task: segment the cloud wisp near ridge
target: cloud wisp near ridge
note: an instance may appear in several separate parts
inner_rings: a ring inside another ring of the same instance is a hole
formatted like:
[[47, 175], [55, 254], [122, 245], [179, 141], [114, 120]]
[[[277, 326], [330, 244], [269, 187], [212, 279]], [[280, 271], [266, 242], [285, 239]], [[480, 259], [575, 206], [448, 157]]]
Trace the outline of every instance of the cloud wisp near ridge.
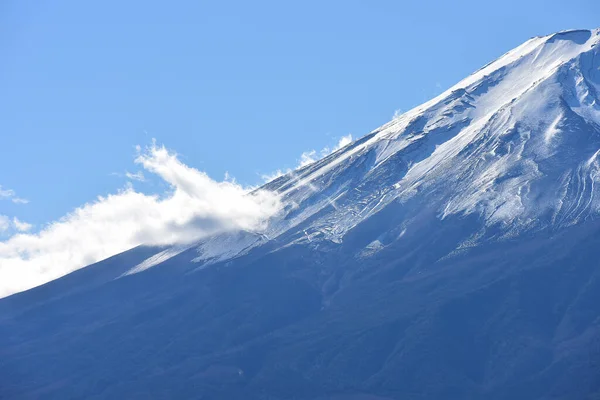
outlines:
[[[182, 163], [175, 153], [153, 143], [146, 150], [138, 150], [135, 162], [148, 173], [155, 175], [167, 184], [168, 189], [161, 194], [146, 194], [135, 190], [131, 184], [113, 194], [99, 197], [95, 200], [79, 207], [36, 233], [26, 233], [32, 226], [15, 218], [11, 222], [18, 232], [0, 243], [0, 297], [28, 289], [57, 278], [75, 270], [141, 244], [152, 245], [165, 245], [190, 243], [209, 235], [232, 230], [259, 231], [265, 227], [269, 218], [280, 210], [280, 200], [276, 194], [265, 191], [253, 191], [230, 180], [216, 181], [203, 172]], [[5, 218], [0, 225], [8, 227], [12, 220]], [[141, 170], [136, 176], [144, 176]]]
[[[336, 145], [331, 148], [329, 147], [325, 147], [319, 151], [313, 149], [302, 153], [298, 161], [297, 169], [304, 167], [317, 161], [351, 143], [353, 139], [351, 134], [349, 134], [341, 137]], [[271, 173], [261, 175], [262, 180], [267, 183], [281, 176], [293, 172], [289, 168], [285, 170], [279, 169]]]

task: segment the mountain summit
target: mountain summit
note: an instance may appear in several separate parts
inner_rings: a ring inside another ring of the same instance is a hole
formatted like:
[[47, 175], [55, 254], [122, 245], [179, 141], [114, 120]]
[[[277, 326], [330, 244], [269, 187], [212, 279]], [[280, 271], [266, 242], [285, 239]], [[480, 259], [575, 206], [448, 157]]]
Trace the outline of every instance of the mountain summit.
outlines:
[[481, 214], [487, 227], [499, 224], [520, 230], [574, 224], [597, 211], [593, 182], [598, 170], [597, 152], [600, 148], [600, 102], [597, 92], [600, 83], [599, 30], [591, 31], [569, 31], [532, 39], [486, 66], [437, 97], [397, 118], [363, 138], [319, 162], [269, 184], [268, 188], [280, 192], [289, 203], [298, 205], [298, 210], [285, 215], [291, 222], [281, 230], [307, 219], [307, 213], [317, 214], [329, 205], [334, 208], [310, 228], [319, 229], [325, 237], [338, 242], [354, 226], [394, 202], [407, 203], [417, 198], [435, 211], [441, 219], [450, 215]]
[[162, 248], [138, 247], [34, 289], [0, 300], [0, 399], [43, 398], [370, 399], [600, 399], [600, 192], [600, 30], [575, 30], [530, 39], [430, 101], [406, 113], [325, 158], [266, 184], [262, 189], [278, 193], [285, 206], [262, 232], [230, 232], [187, 245]]
[[[600, 41], [600, 31], [576, 30], [533, 38], [489, 64], [432, 100], [404, 114], [324, 159], [269, 183], [263, 188], [279, 193], [287, 207], [281, 215], [273, 219], [267, 231], [250, 244], [246, 238], [235, 248], [241, 252], [275, 238], [289, 244], [307, 243], [323, 240], [340, 244], [352, 229], [393, 204], [401, 204], [402, 222], [394, 226], [393, 236], [410, 229], [411, 221], [426, 210], [441, 219], [454, 215], [476, 215], [482, 218], [481, 225], [467, 242], [474, 244], [492, 232], [495, 238], [511, 236], [527, 231], [569, 226], [597, 214], [599, 204], [594, 182], [598, 173], [598, 151], [600, 147], [600, 102], [597, 91], [600, 84], [600, 59], [596, 58]], [[378, 242], [393, 240], [388, 231], [374, 231], [370, 238]], [[212, 239], [209, 250], [200, 260], [223, 256]], [[233, 249], [229, 240], [224, 255], [230, 258]]]

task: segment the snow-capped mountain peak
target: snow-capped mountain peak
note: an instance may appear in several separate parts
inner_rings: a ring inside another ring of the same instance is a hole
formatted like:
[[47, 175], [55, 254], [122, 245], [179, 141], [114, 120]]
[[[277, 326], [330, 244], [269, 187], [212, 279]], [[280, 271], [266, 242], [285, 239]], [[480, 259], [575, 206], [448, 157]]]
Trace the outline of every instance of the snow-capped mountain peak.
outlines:
[[484, 67], [435, 98], [413, 109], [326, 158], [267, 185], [269, 189], [279, 191], [288, 203], [293, 205], [280, 221], [275, 221], [271, 228], [273, 236], [311, 219], [307, 232], [318, 231], [326, 238], [339, 242], [348, 230], [394, 201], [405, 202], [416, 198], [434, 208], [440, 218], [455, 214], [481, 213], [487, 226], [499, 223], [519, 229], [546, 226], [550, 224], [571, 224], [596, 212], [599, 206], [594, 186], [598, 172], [597, 152], [600, 147], [600, 59], [599, 54], [600, 30], [577, 30], [533, 38]]
[[521, 232], [568, 226], [594, 216], [600, 211], [598, 191], [600, 138], [600, 29], [566, 31], [531, 39], [475, 72], [435, 98], [411, 110], [326, 157], [266, 184], [262, 189], [279, 193], [285, 208], [271, 220], [265, 231], [228, 233], [202, 240], [196, 247], [195, 261], [202, 268], [216, 262], [238, 257], [268, 242], [276, 248], [302, 243], [316, 245], [323, 241], [341, 244], [348, 233], [389, 207], [397, 206], [392, 225], [372, 230], [367, 243], [389, 243], [411, 232], [415, 223], [427, 214], [439, 220], [454, 216], [472, 215], [480, 219], [465, 242], [471, 246], [485, 240], [511, 237]]

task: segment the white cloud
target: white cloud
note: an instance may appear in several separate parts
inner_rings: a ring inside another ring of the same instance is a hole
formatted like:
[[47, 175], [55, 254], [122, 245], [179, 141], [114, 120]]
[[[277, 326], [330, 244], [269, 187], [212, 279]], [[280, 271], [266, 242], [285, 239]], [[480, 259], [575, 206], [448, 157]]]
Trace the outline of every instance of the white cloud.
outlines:
[[317, 154], [316, 150], [311, 150], [302, 153], [299, 162], [298, 168], [301, 168], [305, 166], [313, 163], [319, 159], [320, 157], [317, 156]]
[[[0, 215], [0, 232], [5, 234], [11, 231], [15, 230], [21, 232], [29, 231], [32, 227], [32, 225], [26, 222], [20, 220], [16, 217], [13, 217], [12, 221], [8, 216], [4, 215]], [[0, 261], [2, 260], [0, 256]]]
[[262, 180], [266, 183], [274, 180], [286, 174], [291, 172], [291, 169], [283, 170], [279, 169], [269, 174], [265, 174], [261, 175]]
[[3, 189], [1, 185], [0, 186], [0, 199], [9, 199], [16, 194], [15, 193], [12, 189]]
[[351, 134], [349, 134], [347, 135], [342, 137], [332, 151], [333, 153], [341, 148], [346, 146], [351, 143], [353, 139]]
[[[301, 168], [311, 164], [327, 156], [351, 143], [353, 139], [351, 134], [341, 137], [337, 144], [332, 148], [326, 147], [322, 149], [318, 152], [315, 150], [306, 151], [301, 154], [297, 168]], [[274, 172], [269, 174], [265, 174], [261, 175], [264, 182], [269, 182], [279, 177], [288, 173], [293, 172], [289, 169], [285, 170], [278, 170]]]
[[1, 185], [0, 186], [0, 200], [10, 200], [14, 203], [19, 204], [25, 204], [29, 203], [29, 200], [23, 198], [17, 197], [15, 191], [11, 189], [3, 189]]
[[42, 284], [85, 266], [141, 244], [160, 245], [188, 243], [204, 236], [224, 231], [241, 229], [253, 231], [259, 231], [265, 227], [268, 219], [280, 209], [280, 200], [275, 194], [263, 191], [251, 192], [232, 181], [216, 182], [204, 173], [181, 163], [175, 154], [154, 144], [135, 159], [136, 163], [142, 166], [146, 171], [157, 175], [169, 184], [170, 190], [159, 195], [150, 195], [137, 192], [129, 185], [117, 193], [97, 199], [78, 208], [34, 234], [18, 233], [0, 243], [0, 297]]
[[10, 227], [10, 219], [9, 217], [4, 215], [0, 215], [0, 233], [3, 233], [7, 231]]
[[312, 162], [316, 161], [319, 159], [323, 158], [344, 147], [352, 142], [352, 135], [348, 133], [348, 135], [341, 137], [337, 144], [333, 148], [325, 147], [318, 153], [320, 156], [316, 158], [317, 152], [314, 150], [307, 152], [303, 153], [302, 156], [306, 154], [311, 156]]
[[16, 217], [14, 217], [13, 220], [13, 225], [17, 231], [18, 230], [20, 232], [25, 232], [29, 231], [32, 227], [32, 224], [22, 221], [21, 221]]
[[16, 197], [14, 197], [10, 200], [14, 203], [19, 204], [28, 204], [29, 202], [29, 200], [22, 198]]
[[138, 181], [143, 182], [145, 181], [145, 177], [143, 173], [143, 171], [138, 171], [135, 173], [131, 173], [127, 171], [125, 172], [125, 176], [129, 179]]

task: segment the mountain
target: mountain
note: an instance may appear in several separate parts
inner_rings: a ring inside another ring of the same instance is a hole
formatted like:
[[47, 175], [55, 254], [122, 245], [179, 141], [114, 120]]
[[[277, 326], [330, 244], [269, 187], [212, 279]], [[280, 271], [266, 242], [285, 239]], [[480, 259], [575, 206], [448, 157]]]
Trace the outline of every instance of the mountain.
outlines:
[[260, 189], [278, 192], [285, 207], [262, 232], [233, 232], [204, 239], [191, 245], [157, 248], [140, 246], [34, 289], [0, 300], [0, 399], [130, 398], [277, 399], [600, 399], [600, 165], [600, 30], [577, 30], [533, 38], [489, 64], [445, 92], [321, 160], [272, 181]]

